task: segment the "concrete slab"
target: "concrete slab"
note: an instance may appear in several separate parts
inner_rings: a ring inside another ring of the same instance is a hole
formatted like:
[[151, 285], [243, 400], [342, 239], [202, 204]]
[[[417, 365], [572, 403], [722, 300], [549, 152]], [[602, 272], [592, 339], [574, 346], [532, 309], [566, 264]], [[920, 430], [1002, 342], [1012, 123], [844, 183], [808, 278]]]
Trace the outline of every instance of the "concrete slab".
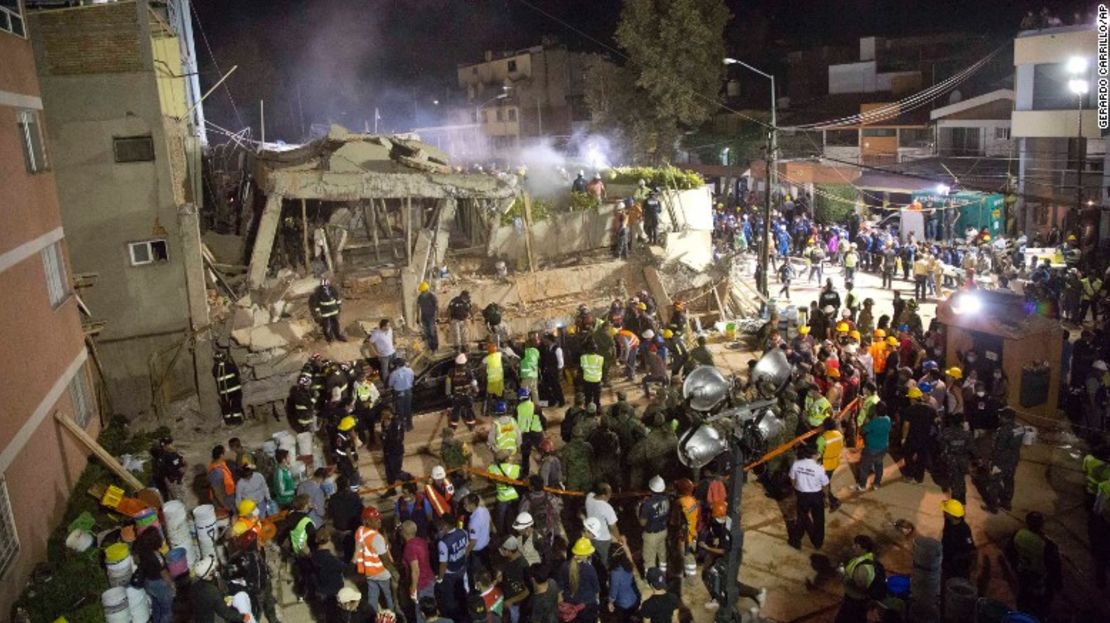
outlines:
[[672, 232], [667, 235], [665, 254], [665, 262], [676, 261], [696, 271], [706, 270], [713, 262], [711, 239], [711, 231], [693, 229], [677, 232]]

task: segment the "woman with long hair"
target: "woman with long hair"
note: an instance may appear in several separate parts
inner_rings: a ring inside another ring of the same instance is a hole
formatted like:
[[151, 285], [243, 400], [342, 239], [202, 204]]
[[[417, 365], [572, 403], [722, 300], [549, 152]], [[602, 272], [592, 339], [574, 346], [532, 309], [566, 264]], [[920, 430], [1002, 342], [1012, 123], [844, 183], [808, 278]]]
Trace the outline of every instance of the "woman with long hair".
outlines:
[[[571, 550], [572, 556], [562, 567], [558, 583], [563, 589], [563, 602], [560, 606], [560, 620], [572, 620], [576, 623], [597, 623], [599, 614], [600, 582], [596, 571], [590, 560], [591, 556], [596, 552], [588, 537], [581, 537]], [[575, 612], [573, 619], [568, 619], [570, 609]]]

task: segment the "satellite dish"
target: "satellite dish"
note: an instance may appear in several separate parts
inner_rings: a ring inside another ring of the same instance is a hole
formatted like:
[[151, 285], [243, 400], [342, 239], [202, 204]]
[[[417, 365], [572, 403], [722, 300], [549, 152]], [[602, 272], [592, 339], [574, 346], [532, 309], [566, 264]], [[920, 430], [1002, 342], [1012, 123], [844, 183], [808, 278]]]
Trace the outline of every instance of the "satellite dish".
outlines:
[[688, 400], [692, 409], [703, 412], [710, 411], [718, 406], [727, 398], [730, 388], [730, 381], [714, 366], [699, 366], [689, 373], [683, 385], [683, 397]]

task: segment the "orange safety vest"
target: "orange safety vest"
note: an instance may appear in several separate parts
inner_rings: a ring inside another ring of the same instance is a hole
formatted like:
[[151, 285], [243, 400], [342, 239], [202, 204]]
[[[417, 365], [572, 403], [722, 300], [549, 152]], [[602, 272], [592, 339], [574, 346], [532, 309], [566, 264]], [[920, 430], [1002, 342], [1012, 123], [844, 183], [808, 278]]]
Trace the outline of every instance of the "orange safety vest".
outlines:
[[880, 343], [875, 343], [870, 346], [869, 350], [873, 360], [873, 372], [877, 375], [883, 373], [885, 369], [887, 352], [885, 344]]
[[[360, 526], [355, 532], [355, 547], [354, 560], [359, 573], [369, 577], [384, 573], [386, 569], [378, 553], [373, 549], [373, 540], [381, 534], [375, 530], [365, 526]], [[388, 541], [386, 547], [388, 552]]]
[[451, 502], [454, 491], [453, 486], [449, 483], [445, 483], [444, 491], [441, 492], [431, 481], [425, 485], [425, 494], [432, 507], [434, 514], [438, 517], [450, 512], [451, 508]]
[[677, 499], [686, 518], [688, 530], [686, 542], [690, 544], [694, 543], [697, 537], [699, 504], [696, 498], [692, 496], [684, 496]]
[[223, 476], [224, 494], [227, 495], [233, 495], [236, 489], [234, 480], [230, 469], [225, 460], [209, 464], [209, 471], [216, 470], [220, 470]]

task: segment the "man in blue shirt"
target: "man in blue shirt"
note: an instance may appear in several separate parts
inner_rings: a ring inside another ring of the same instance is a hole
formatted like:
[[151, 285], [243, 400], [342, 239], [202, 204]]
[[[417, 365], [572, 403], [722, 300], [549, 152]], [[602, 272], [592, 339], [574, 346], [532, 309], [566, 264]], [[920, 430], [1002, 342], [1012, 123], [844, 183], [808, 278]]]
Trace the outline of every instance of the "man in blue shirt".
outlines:
[[[860, 429], [864, 444], [859, 467], [856, 491], [865, 491], [867, 487], [867, 480], [872, 470], [875, 476], [872, 488], [876, 489], [880, 486], [883, 474], [883, 459], [888, 449], [892, 422], [886, 414], [884, 404], [878, 403], [872, 410], [870, 416]], [[871, 384], [871, 393], [874, 393], [874, 386]]]
[[641, 503], [638, 513], [638, 517], [643, 530], [643, 555], [645, 570], [657, 567], [665, 570], [667, 565], [666, 543], [667, 521], [670, 509], [670, 498], [665, 493], [665, 484], [661, 476], [657, 475], [650, 480], [648, 487], [652, 494]]
[[473, 578], [481, 567], [492, 571], [489, 548], [491, 528], [491, 515], [488, 509], [483, 503], [479, 495], [472, 493], [467, 496], [464, 501], [464, 507], [469, 516], [467, 530], [469, 539], [468, 552], [468, 574]]
[[467, 534], [457, 526], [457, 520], [454, 514], [449, 512], [441, 515], [438, 548], [438, 557], [439, 565], [436, 582], [437, 601], [442, 605], [442, 614], [449, 618], [458, 621], [466, 614], [466, 588], [465, 583], [469, 543]]
[[414, 372], [403, 357], [398, 357], [394, 361], [395, 368], [389, 376], [388, 383], [393, 395], [395, 413], [402, 423], [407, 431], [413, 431], [412, 414], [412, 391], [414, 380]]

